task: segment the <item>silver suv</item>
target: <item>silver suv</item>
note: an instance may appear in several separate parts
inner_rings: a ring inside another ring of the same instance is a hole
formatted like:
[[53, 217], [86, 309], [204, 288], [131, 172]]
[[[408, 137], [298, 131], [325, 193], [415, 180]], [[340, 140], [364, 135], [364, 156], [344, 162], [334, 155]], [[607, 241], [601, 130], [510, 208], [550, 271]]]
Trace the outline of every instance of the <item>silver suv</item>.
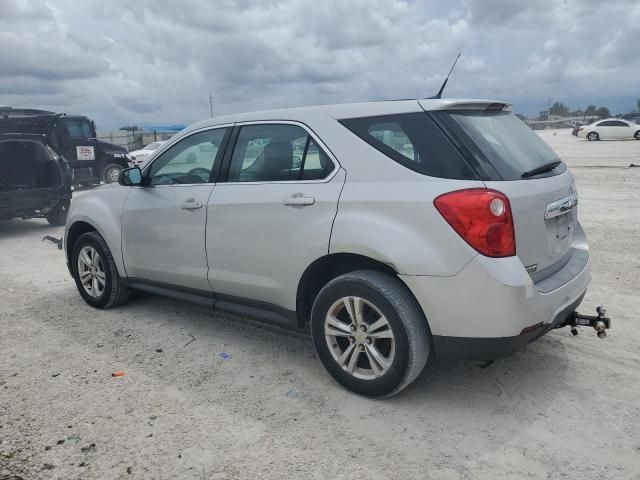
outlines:
[[432, 358], [489, 360], [509, 355], [566, 321], [583, 298], [590, 279], [587, 240], [577, 220], [577, 198], [573, 177], [557, 155], [512, 113], [508, 104], [490, 101], [437, 99], [324, 106], [252, 113], [216, 118], [192, 125], [154, 152], [144, 169], [132, 168], [122, 172], [119, 184], [105, 185], [74, 200], [69, 212], [64, 241], [68, 267], [85, 302], [97, 308], [109, 308], [126, 301], [132, 288], [198, 302], [221, 310], [310, 331], [317, 354], [329, 373], [344, 387], [367, 396], [391, 396], [410, 384]]

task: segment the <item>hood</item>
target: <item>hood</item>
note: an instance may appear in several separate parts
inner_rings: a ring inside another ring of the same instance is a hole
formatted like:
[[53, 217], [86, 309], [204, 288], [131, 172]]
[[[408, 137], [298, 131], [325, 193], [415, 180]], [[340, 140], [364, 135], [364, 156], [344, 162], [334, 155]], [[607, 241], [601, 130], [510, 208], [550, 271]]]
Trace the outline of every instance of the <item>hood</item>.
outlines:
[[127, 149], [125, 147], [100, 140], [96, 140], [98, 146], [100, 150], [104, 152], [108, 152], [127, 153]]
[[137, 150], [129, 152], [129, 155], [134, 156], [146, 156], [151, 154], [152, 152], [153, 154], [153, 150], [139, 149], [141, 150]]

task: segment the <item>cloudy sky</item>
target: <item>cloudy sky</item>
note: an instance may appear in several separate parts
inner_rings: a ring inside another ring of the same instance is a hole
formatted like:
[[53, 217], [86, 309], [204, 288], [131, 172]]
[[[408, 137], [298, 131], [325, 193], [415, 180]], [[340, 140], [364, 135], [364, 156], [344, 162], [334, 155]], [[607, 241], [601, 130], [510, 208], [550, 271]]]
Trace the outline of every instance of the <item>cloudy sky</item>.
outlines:
[[435, 93], [458, 50], [463, 55], [444, 96], [496, 98], [514, 102], [516, 112], [535, 113], [557, 99], [574, 108], [593, 103], [610, 107], [614, 113], [630, 111], [640, 94], [640, 0], [413, 0], [133, 0], [0, 0], [0, 105], [43, 108], [91, 116], [101, 129], [137, 124], [189, 123], [209, 116], [209, 91], [215, 96], [215, 114], [289, 106], [384, 99], [424, 97]]

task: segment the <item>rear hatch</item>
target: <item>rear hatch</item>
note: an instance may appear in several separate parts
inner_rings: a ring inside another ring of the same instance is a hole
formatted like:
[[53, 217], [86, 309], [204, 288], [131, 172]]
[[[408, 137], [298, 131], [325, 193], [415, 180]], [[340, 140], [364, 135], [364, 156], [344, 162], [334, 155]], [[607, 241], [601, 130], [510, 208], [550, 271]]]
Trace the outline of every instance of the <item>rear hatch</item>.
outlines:
[[433, 117], [463, 153], [487, 187], [504, 193], [510, 201], [514, 222], [516, 241], [516, 254], [535, 281], [539, 281], [558, 271], [569, 260], [577, 226], [577, 198], [573, 177], [556, 153], [525, 124], [512, 113], [506, 104], [484, 102], [475, 104], [447, 105], [446, 110], [428, 111], [427, 114]]

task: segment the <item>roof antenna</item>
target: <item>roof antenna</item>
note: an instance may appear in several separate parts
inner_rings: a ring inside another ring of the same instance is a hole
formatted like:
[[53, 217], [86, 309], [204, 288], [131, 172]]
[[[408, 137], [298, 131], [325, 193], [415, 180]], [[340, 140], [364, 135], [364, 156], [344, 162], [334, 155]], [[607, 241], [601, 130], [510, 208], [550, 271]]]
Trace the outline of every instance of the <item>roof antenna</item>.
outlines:
[[429, 99], [440, 99], [442, 96], [443, 91], [454, 68], [461, 54], [462, 53], [459, 53], [454, 61], [452, 66], [443, 83], [437, 94], [431, 97], [426, 97]]

